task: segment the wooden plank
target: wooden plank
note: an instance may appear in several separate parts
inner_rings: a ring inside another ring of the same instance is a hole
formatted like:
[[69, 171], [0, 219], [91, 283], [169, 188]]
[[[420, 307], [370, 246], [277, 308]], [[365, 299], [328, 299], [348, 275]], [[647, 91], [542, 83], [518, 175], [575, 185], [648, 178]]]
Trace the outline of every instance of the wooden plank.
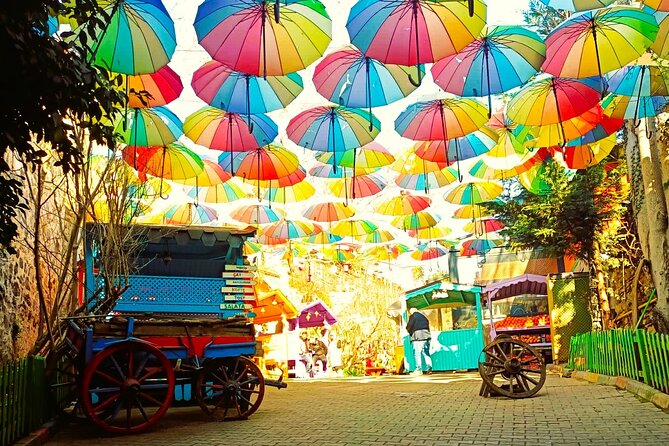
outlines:
[[257, 271], [257, 266], [255, 265], [236, 265], [226, 264], [225, 267], [225, 271]]
[[223, 272], [222, 274], [222, 278], [227, 278], [225, 279], [232, 278], [236, 278], [241, 279], [245, 278], [252, 279], [256, 277], [256, 274], [252, 272], [248, 272], [236, 271], [234, 272]]
[[235, 285], [240, 286], [254, 286], [258, 283], [256, 281], [245, 279], [225, 279], [226, 285], [230, 285], [235, 286]]
[[226, 286], [221, 288], [221, 292], [223, 293], [242, 294], [254, 294], [254, 289], [250, 287], [230, 287]]
[[[243, 321], [237, 320], [231, 321], [218, 319], [206, 320], [182, 320], [166, 319], [164, 320], [136, 320], [135, 325], [134, 333], [137, 337], [148, 336], [240, 336], [253, 335], [253, 326]], [[97, 323], [94, 326], [95, 336], [102, 337], [114, 337], [125, 338], [125, 324]]]

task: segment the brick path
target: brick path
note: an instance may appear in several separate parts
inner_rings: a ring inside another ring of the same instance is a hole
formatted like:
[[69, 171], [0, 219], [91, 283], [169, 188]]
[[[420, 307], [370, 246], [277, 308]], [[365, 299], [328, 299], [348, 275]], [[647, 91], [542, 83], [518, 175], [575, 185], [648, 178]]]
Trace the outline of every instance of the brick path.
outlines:
[[581, 445], [593, 446], [630, 445], [669, 445], [669, 415], [624, 391], [551, 375], [538, 395], [530, 399], [483, 398], [478, 396], [480, 380], [477, 374], [438, 374], [427, 377], [412, 378], [407, 376], [354, 379], [293, 381], [283, 390], [268, 388], [263, 402], [258, 411], [245, 422], [207, 422], [199, 408], [172, 408], [154, 430], [140, 435], [121, 437], [102, 437], [91, 427], [69, 427], [61, 431], [49, 444], [54, 446], [97, 445], [191, 445], [195, 446], [236, 445], [300, 446], [309, 445]]

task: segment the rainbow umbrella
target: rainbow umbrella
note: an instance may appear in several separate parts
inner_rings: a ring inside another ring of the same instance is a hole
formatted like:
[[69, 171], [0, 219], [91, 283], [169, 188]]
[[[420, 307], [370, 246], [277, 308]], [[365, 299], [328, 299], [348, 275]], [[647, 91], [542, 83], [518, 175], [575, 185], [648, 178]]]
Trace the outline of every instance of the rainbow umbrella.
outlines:
[[275, 222], [285, 217], [285, 212], [280, 209], [274, 208], [261, 204], [254, 204], [241, 206], [232, 211], [230, 217], [235, 220], [252, 225], [261, 225]]
[[624, 119], [613, 118], [605, 114], [603, 114], [600, 122], [591, 130], [580, 137], [571, 140], [564, 146], [578, 146], [593, 143], [605, 138], [619, 130], [624, 123]]
[[[177, 142], [174, 142], [161, 147], [150, 147], [145, 150], [138, 162], [139, 170], [157, 177], [175, 180], [184, 180], [195, 177], [203, 171], [204, 165], [199, 156], [182, 144]], [[159, 193], [162, 197], [162, 183]]]
[[507, 116], [515, 123], [528, 126], [543, 126], [556, 124], [561, 135], [561, 144], [565, 143], [570, 139], [565, 136], [563, 122], [582, 115], [596, 106], [600, 99], [600, 81], [567, 79], [552, 77], [543, 77], [523, 87], [516, 93], [507, 106]]
[[163, 106], [173, 101], [178, 98], [183, 90], [183, 85], [179, 76], [173, 69], [166, 65], [157, 71], [152, 73], [133, 75], [127, 75], [125, 83], [128, 100], [127, 106], [133, 108], [142, 108]]
[[440, 170], [425, 173], [407, 174], [399, 174], [395, 179], [395, 183], [401, 188], [413, 190], [423, 190], [426, 194], [429, 190], [441, 188], [450, 184], [458, 179], [458, 172], [449, 166]]
[[273, 188], [278, 188], [292, 186], [301, 182], [305, 180], [308, 174], [300, 164], [297, 169], [288, 175], [279, 178], [275, 180], [261, 180], [245, 179], [246, 182], [260, 187], [268, 189]]
[[264, 246], [271, 246], [282, 245], [288, 242], [290, 240], [286, 239], [276, 238], [267, 237], [266, 235], [262, 234], [258, 234], [255, 239], [256, 243], [258, 243]]
[[205, 0], [198, 8], [194, 24], [199, 43], [214, 59], [235, 70], [259, 76], [278, 76], [304, 69], [317, 59], [321, 57], [331, 40], [331, 21], [322, 3], [317, 0], [293, 0], [289, 1], [257, 0]]
[[401, 154], [390, 167], [392, 170], [401, 174], [413, 174], [435, 172], [443, 169], [447, 167], [449, 163], [429, 161], [418, 156], [413, 149], [408, 149]]
[[480, 0], [466, 2], [438, 2], [426, 0], [360, 0], [351, 9], [346, 26], [352, 43], [367, 56], [388, 64], [394, 64], [417, 67], [417, 79], [409, 78], [416, 85], [420, 85], [422, 78], [421, 64], [434, 62], [461, 50], [476, 38], [485, 25], [486, 15], [486, 4]]
[[[372, 196], [378, 194], [386, 187], [386, 183], [383, 177], [373, 174], [363, 175], [350, 178], [345, 178], [333, 180], [329, 187], [330, 192], [337, 197], [347, 199], [358, 199]], [[349, 189], [352, 195], [349, 198]]]
[[439, 225], [429, 227], [417, 229], [412, 229], [408, 231], [408, 235], [419, 240], [428, 240], [441, 239], [446, 237], [452, 232], [450, 228], [443, 226], [437, 226]]
[[498, 144], [498, 136], [497, 132], [485, 126], [478, 130], [463, 137], [450, 139], [446, 141], [425, 141], [416, 143], [413, 148], [417, 156], [428, 161], [446, 163], [451, 160], [464, 160], [476, 157], [487, 153]]
[[176, 140], [183, 135], [182, 124], [178, 117], [166, 107], [156, 107], [154, 108], [135, 108], [129, 115], [120, 118], [116, 126], [116, 132], [120, 134], [125, 143], [132, 146], [164, 146]]
[[[583, 78], [598, 76], [621, 67], [641, 56], [654, 41], [658, 32], [657, 21], [653, 15], [636, 7], [616, 6], [574, 14], [555, 28], [546, 38], [546, 59], [542, 67], [543, 71], [560, 77]], [[600, 91], [604, 95], [604, 87]]]
[[396, 243], [391, 243], [393, 244], [379, 246], [375, 246], [369, 249], [364, 252], [365, 257], [372, 258], [378, 261], [388, 261], [396, 259], [400, 254], [407, 252], [411, 249], [407, 246], [402, 244]]
[[370, 118], [372, 115], [371, 108], [390, 104], [405, 97], [415, 90], [415, 86], [409, 81], [409, 68], [401, 65], [386, 65], [365, 55], [356, 48], [350, 47], [332, 53], [325, 57], [316, 67], [313, 77], [313, 81], [317, 91], [325, 98], [332, 102], [349, 107], [369, 109]]
[[316, 234], [322, 231], [322, 229], [319, 225], [305, 221], [293, 220], [285, 219], [285, 218], [267, 225], [263, 229], [261, 233], [269, 238], [282, 239], [291, 239], [308, 237]]
[[[340, 153], [337, 159], [338, 166], [346, 167], [354, 169], [357, 174], [372, 173], [372, 169], [374, 169], [388, 165], [395, 161], [395, 157], [384, 147], [378, 143], [373, 141], [359, 148], [350, 149]], [[323, 163], [332, 165], [335, 154], [334, 152], [324, 152], [316, 154], [316, 159]], [[371, 169], [362, 173], [357, 171], [362, 170]]]
[[471, 239], [463, 242], [462, 247], [463, 251], [470, 251], [476, 254], [482, 254], [487, 252], [503, 244], [503, 240], [499, 239]]
[[538, 0], [545, 5], [555, 9], [576, 12], [584, 11], [606, 7], [613, 3], [616, 0]]
[[428, 211], [420, 211], [413, 214], [395, 217], [391, 222], [391, 225], [402, 230], [423, 229], [435, 226], [440, 222], [441, 217]]
[[485, 180], [498, 180], [509, 179], [506, 175], [506, 169], [502, 169], [490, 166], [487, 161], [493, 158], [488, 157], [487, 156], [487, 158], [476, 161], [472, 166], [469, 171], [470, 175], [478, 179]]
[[219, 158], [219, 164], [226, 170], [232, 172], [236, 176], [244, 178], [246, 180], [259, 180], [263, 181], [272, 180], [277, 180], [293, 173], [300, 169], [299, 161], [296, 155], [292, 152], [280, 146], [274, 145], [269, 145], [243, 152], [234, 153], [232, 156], [228, 153], [222, 154]]
[[654, 11], [669, 12], [669, 1], [665, 0], [644, 0], [643, 5], [644, 9]]
[[542, 163], [546, 160], [551, 157], [551, 151], [547, 148], [541, 148], [534, 152], [529, 150], [526, 154], [516, 166], [502, 171], [502, 178], [510, 178], [521, 174]]
[[654, 117], [663, 111], [669, 101], [669, 97], [655, 96], [649, 96], [633, 97], [610, 94], [601, 102], [605, 113], [613, 118], [629, 120], [635, 120], [648, 117]]
[[208, 203], [216, 204], [223, 203], [227, 203], [251, 196], [251, 192], [245, 189], [249, 187], [236, 178], [231, 178], [231, 179], [223, 183], [208, 187], [198, 188], [193, 187], [188, 191], [187, 195], [192, 198]]
[[597, 164], [609, 155], [617, 143], [615, 134], [593, 143], [579, 146], [570, 145], [563, 147], [561, 151], [565, 164], [571, 169], [583, 169]]
[[497, 144], [489, 150], [486, 154], [492, 157], [506, 157], [513, 154], [523, 154], [525, 150], [523, 143], [531, 136], [528, 131], [523, 131], [522, 126], [519, 126], [509, 119], [505, 112], [499, 111], [492, 115], [486, 126], [497, 133]]
[[619, 69], [609, 75], [608, 82], [609, 92], [617, 95], [632, 96], [665, 96], [669, 95], [669, 78], [665, 72], [666, 68], [657, 66], [643, 65], [630, 65]]
[[322, 249], [322, 253], [325, 260], [329, 260], [342, 263], [347, 262], [353, 259], [356, 255], [351, 251], [342, 249], [338, 246], [334, 247], [327, 247]]
[[[350, 168], [342, 167], [336, 169], [332, 164], [317, 163], [309, 169], [309, 175], [320, 178], [333, 179], [346, 178], [373, 173], [379, 170], [379, 168], [362, 168], [358, 167], [354, 170]], [[319, 153], [316, 158], [324, 157], [327, 160], [328, 153]]]
[[302, 214], [305, 218], [319, 222], [332, 222], [346, 219], [355, 215], [355, 210], [341, 202], [320, 202], [305, 209]]
[[467, 232], [473, 233], [477, 235], [481, 235], [489, 233], [498, 231], [504, 228], [504, 224], [500, 221], [496, 219], [492, 218], [486, 218], [482, 219], [478, 219], [470, 222], [463, 226], [463, 230]]
[[126, 74], [143, 74], [154, 73], [169, 62], [176, 48], [176, 40], [174, 23], [161, 0], [98, 0], [99, 6], [103, 8], [106, 16], [98, 15], [94, 18], [105, 25], [96, 28], [93, 35], [89, 34], [90, 28], [86, 22], [75, 31], [82, 45], [89, 48], [93, 63], [114, 72]]
[[206, 159], [201, 159], [203, 166], [202, 170], [197, 176], [186, 178], [176, 178], [175, 181], [188, 186], [195, 186], [196, 189], [200, 187], [208, 187], [217, 185], [225, 182], [232, 178], [232, 175], [224, 170], [214, 161]]
[[342, 240], [343, 237], [334, 235], [327, 231], [322, 231], [315, 234], [309, 236], [304, 239], [304, 243], [324, 245], [336, 243]]
[[290, 73], [284, 76], [257, 76], [232, 70], [220, 62], [213, 60], [206, 63], [196, 70], [193, 76], [191, 84], [196, 95], [210, 105], [227, 111], [246, 115], [248, 123], [252, 114], [265, 113], [281, 109], [290, 104], [303, 90], [303, 82], [298, 73]]
[[414, 251], [410, 255], [414, 260], [423, 261], [432, 260], [443, 256], [448, 255], [448, 250], [441, 246], [433, 246], [429, 244], [422, 244], [418, 245]]
[[492, 95], [501, 93], [522, 85], [538, 72], [545, 58], [546, 47], [541, 37], [526, 27], [514, 26], [494, 26], [484, 29], [480, 37], [457, 53], [446, 57], [435, 63], [431, 69], [435, 83], [447, 92], [466, 97], [478, 97], [487, 96], [489, 113], [492, 112]]
[[581, 115], [556, 124], [550, 124], [539, 126], [518, 126], [519, 131], [527, 135], [524, 145], [527, 147], [539, 147], [562, 146], [566, 142], [580, 137], [595, 129], [602, 121], [604, 116], [604, 112], [601, 106], [598, 104]]
[[228, 152], [240, 152], [258, 148], [272, 142], [278, 134], [278, 128], [272, 119], [263, 114], [250, 115], [250, 122], [238, 113], [226, 112], [214, 107], [206, 106], [188, 116], [184, 122], [184, 131], [187, 136], [196, 143], [212, 149]]
[[375, 207], [376, 212], [386, 215], [395, 216], [413, 214], [426, 209], [431, 205], [431, 201], [430, 197], [426, 196], [415, 195], [407, 192], [401, 192], [400, 195], [385, 200]]
[[167, 209], [164, 213], [165, 220], [167, 224], [180, 225], [204, 225], [209, 224], [218, 219], [217, 212], [212, 208], [206, 206], [198, 205], [191, 203], [186, 203], [179, 205], [174, 205]]
[[270, 187], [265, 190], [263, 198], [271, 202], [276, 202], [285, 204], [288, 203], [293, 203], [303, 201], [308, 199], [314, 195], [316, 191], [313, 185], [309, 181], [303, 180], [293, 185], [282, 187]]
[[454, 211], [453, 218], [460, 219], [473, 219], [491, 216], [491, 212], [484, 207], [475, 203], [474, 205], [464, 205]]
[[365, 243], [371, 243], [376, 244], [392, 242], [395, 238], [393, 234], [390, 231], [382, 229], [378, 229], [371, 233], [367, 234], [357, 237], [358, 241]]
[[449, 191], [444, 195], [444, 199], [449, 202], [455, 204], [477, 204], [493, 200], [503, 192], [503, 186], [497, 183], [491, 182], [467, 182], [459, 185]]
[[244, 256], [249, 256], [255, 254], [256, 254], [262, 251], [262, 245], [256, 242], [247, 239], [247, 240], [244, 241], [243, 248], [243, 252]]
[[339, 221], [330, 228], [330, 232], [334, 235], [345, 237], [347, 236], [352, 237], [360, 237], [372, 233], [378, 229], [377, 225], [367, 220], [353, 219]]
[[551, 193], [551, 187], [545, 179], [547, 164], [542, 163], [519, 175], [519, 181], [522, 186], [530, 192], [537, 195], [547, 195]]
[[[286, 130], [288, 138], [298, 145], [312, 150], [337, 153], [360, 147], [372, 141], [378, 134], [380, 130], [380, 122], [372, 114], [369, 126], [364, 111], [340, 106], [320, 106], [303, 111], [291, 119]], [[337, 165], [336, 155], [333, 159], [333, 166]]]
[[659, 30], [655, 40], [650, 48], [657, 56], [664, 59], [669, 55], [669, 12], [656, 12], [654, 15], [659, 25]]

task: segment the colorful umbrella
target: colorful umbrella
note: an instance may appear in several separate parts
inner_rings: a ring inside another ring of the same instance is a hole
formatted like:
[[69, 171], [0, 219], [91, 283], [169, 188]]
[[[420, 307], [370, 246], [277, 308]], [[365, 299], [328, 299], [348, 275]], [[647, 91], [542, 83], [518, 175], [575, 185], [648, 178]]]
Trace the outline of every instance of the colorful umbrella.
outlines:
[[[105, 25], [97, 29], [94, 35], [88, 35], [89, 27], [85, 23], [76, 32], [83, 45], [91, 49], [91, 57], [94, 64], [114, 72], [126, 74], [143, 74], [154, 73], [169, 62], [176, 48], [176, 40], [174, 23], [161, 0], [99, 0], [97, 4], [105, 10], [106, 17], [101, 16], [95, 17]], [[82, 34], [86, 35], [85, 41]]]
[[644, 0], [643, 3], [644, 9], [649, 9], [653, 11], [669, 12], [669, 1], [665, 0]]
[[[174, 142], [161, 147], [148, 147], [137, 161], [139, 170], [157, 177], [175, 180], [183, 180], [196, 177], [203, 171], [204, 165], [199, 156], [182, 144], [177, 142]], [[162, 188], [159, 194], [162, 195]]]
[[[395, 158], [387, 149], [376, 142], [373, 141], [359, 148], [356, 148], [341, 152], [337, 159], [338, 166], [353, 168], [356, 172], [360, 169], [374, 169], [388, 165], [395, 161]], [[332, 164], [335, 152], [324, 152], [316, 154], [316, 159], [323, 163]], [[370, 170], [365, 173], [371, 173]]]
[[452, 218], [461, 219], [471, 219], [487, 217], [493, 214], [481, 205], [476, 204], [474, 205], [466, 205], [462, 206], [455, 211]]
[[471, 251], [477, 254], [482, 254], [487, 252], [496, 247], [501, 246], [504, 242], [500, 239], [471, 239], [463, 242], [462, 245], [463, 251]]
[[183, 135], [182, 124], [178, 117], [166, 107], [156, 107], [154, 108], [135, 108], [127, 116], [123, 116], [116, 125], [116, 130], [121, 136], [125, 143], [132, 146], [163, 146], [175, 141]]
[[622, 119], [637, 120], [643, 118], [656, 116], [663, 111], [669, 101], [669, 97], [655, 96], [650, 96], [633, 97], [610, 94], [601, 102], [605, 113], [613, 118]]
[[236, 208], [229, 216], [235, 220], [252, 225], [261, 225], [275, 222], [285, 217], [285, 212], [275, 207], [274, 208], [261, 204], [253, 204], [251, 205], [246, 205]]
[[665, 96], [669, 95], [669, 78], [666, 73], [666, 68], [657, 66], [643, 65], [630, 65], [619, 69], [612, 73], [608, 79], [609, 92], [617, 95], [632, 96]]
[[594, 129], [601, 123], [604, 116], [604, 112], [601, 106], [598, 104], [583, 114], [559, 123], [539, 126], [518, 126], [519, 131], [525, 133], [527, 136], [524, 146], [528, 147], [539, 147], [562, 146], [568, 141], [581, 137]]
[[266, 189], [264, 193], [263, 198], [271, 202], [283, 203], [283, 204], [303, 201], [308, 199], [314, 195], [316, 191], [313, 185], [309, 181], [303, 180], [293, 185], [284, 187], [271, 187]]
[[410, 255], [414, 260], [423, 261], [432, 260], [443, 256], [448, 255], [448, 250], [440, 246], [432, 246], [429, 244], [419, 244], [416, 248]]
[[489, 114], [492, 110], [492, 95], [501, 93], [522, 85], [538, 72], [545, 58], [546, 47], [541, 37], [526, 27], [514, 26], [493, 26], [485, 30], [480, 37], [457, 53], [446, 57], [435, 63], [431, 69], [435, 81], [443, 90], [460, 96], [473, 97], [488, 96]]
[[407, 192], [401, 192], [399, 196], [396, 196], [389, 199], [385, 200], [375, 207], [375, 211], [385, 215], [396, 216], [412, 214], [427, 209], [431, 204], [431, 199], [426, 196], [414, 195]]
[[597, 164], [609, 155], [617, 143], [615, 134], [591, 144], [576, 146], [570, 145], [563, 147], [561, 151], [564, 161], [569, 168], [574, 169], [583, 169]]
[[367, 220], [350, 219], [339, 221], [330, 228], [330, 232], [335, 235], [343, 237], [349, 236], [350, 237], [360, 237], [372, 233], [378, 229], [377, 225]]
[[303, 90], [302, 78], [296, 73], [290, 73], [284, 76], [269, 76], [265, 77], [234, 71], [218, 61], [213, 60], [206, 63], [194, 72], [191, 84], [196, 95], [210, 105], [227, 111], [246, 115], [248, 122], [250, 114], [266, 113], [283, 108], [290, 104]]
[[228, 152], [240, 152], [258, 148], [272, 142], [278, 134], [278, 128], [272, 119], [263, 114], [251, 115], [248, 122], [243, 116], [236, 113], [226, 112], [214, 107], [206, 106], [188, 116], [184, 122], [184, 131], [187, 136], [196, 143], [212, 149]]
[[348, 250], [344, 250], [339, 247], [327, 247], [322, 250], [323, 257], [325, 260], [329, 260], [337, 262], [347, 262], [351, 260], [355, 257], [354, 253]]
[[284, 176], [274, 180], [261, 180], [245, 179], [246, 182], [266, 189], [287, 187], [295, 185], [305, 180], [307, 176], [306, 172], [302, 166], [298, 164], [298, 168], [287, 176]]
[[183, 85], [179, 76], [173, 69], [166, 65], [153, 73], [134, 75], [127, 75], [125, 85], [128, 98], [127, 106], [133, 108], [142, 108], [163, 106], [173, 101], [180, 96], [183, 89]]
[[408, 235], [419, 240], [430, 240], [441, 239], [446, 237], [452, 232], [450, 228], [443, 226], [433, 226], [425, 228], [417, 229], [412, 229], [408, 231]]
[[650, 48], [657, 56], [664, 59], [669, 55], [669, 12], [656, 12], [654, 15], [659, 25], [659, 30], [655, 40]]
[[571, 140], [564, 146], [578, 146], [595, 142], [607, 137], [620, 129], [624, 123], [623, 119], [612, 118], [603, 113], [601, 121], [593, 128], [582, 136]]
[[316, 234], [322, 231], [322, 228], [318, 225], [305, 221], [282, 219], [265, 226], [261, 233], [269, 238], [282, 239], [291, 239], [308, 237]]
[[491, 182], [469, 182], [460, 184], [445, 194], [444, 199], [450, 203], [459, 204], [477, 204], [493, 200], [503, 192], [503, 186], [497, 183]]
[[584, 11], [606, 7], [613, 3], [616, 0], [539, 0], [540, 2], [549, 7], [556, 9], [574, 12]]
[[[354, 199], [369, 197], [377, 194], [386, 187], [386, 183], [383, 177], [373, 174], [363, 175], [350, 178], [345, 178], [333, 180], [329, 187], [331, 193], [337, 197], [347, 199], [349, 198]], [[348, 190], [351, 192], [350, 198]]]
[[167, 209], [164, 214], [165, 220], [167, 224], [180, 225], [204, 225], [209, 224], [218, 219], [217, 212], [212, 208], [200, 205], [199, 206], [192, 203], [186, 203], [179, 205], [174, 205]]
[[450, 139], [446, 141], [426, 141], [417, 143], [412, 147], [417, 156], [426, 160], [441, 163], [445, 163], [455, 160], [459, 161], [469, 159], [487, 153], [497, 145], [499, 136], [495, 131], [485, 126], [478, 130], [463, 137]]
[[466, 2], [439, 2], [424, 0], [361, 0], [352, 6], [346, 25], [352, 44], [361, 49], [365, 55], [385, 63], [409, 66], [417, 66], [417, 79], [411, 79], [412, 83], [420, 86], [422, 75], [419, 64], [434, 62], [459, 51], [475, 39], [484, 27], [486, 18], [486, 4], [480, 0]]
[[331, 21], [322, 3], [317, 0], [293, 0], [289, 1], [257, 0], [205, 0], [198, 8], [194, 25], [200, 45], [216, 60], [235, 70], [259, 76], [278, 76], [304, 69], [317, 59], [321, 57], [331, 40]]
[[422, 190], [426, 193], [430, 190], [440, 188], [450, 184], [458, 179], [458, 172], [449, 166], [440, 170], [425, 173], [407, 174], [399, 174], [395, 179], [395, 183], [402, 188], [413, 190]]
[[343, 237], [334, 235], [327, 231], [322, 231], [315, 234], [309, 236], [304, 239], [304, 243], [324, 245], [336, 243], [342, 240]]
[[378, 229], [370, 234], [366, 234], [357, 238], [359, 242], [366, 243], [371, 243], [376, 244], [392, 242], [395, 238], [393, 234], [390, 231], [382, 229]]
[[528, 170], [519, 175], [519, 181], [522, 186], [530, 192], [537, 195], [547, 195], [551, 193], [552, 189], [550, 184], [545, 180], [547, 164], [545, 163], [541, 163]]
[[256, 254], [262, 251], [262, 245], [256, 242], [247, 239], [247, 240], [244, 241], [243, 249], [243, 253], [245, 256], [249, 256], [255, 254]]
[[[360, 175], [366, 175], [378, 171], [380, 168], [362, 168], [358, 167], [354, 170], [350, 168], [344, 167], [334, 168], [336, 167], [331, 164], [316, 163], [313, 167], [309, 169], [309, 175], [314, 177], [330, 179], [347, 178]], [[330, 154], [324, 152], [317, 155], [316, 157], [330, 160], [329, 157]], [[347, 152], [343, 152], [345, 155]]]
[[365, 251], [364, 255], [377, 261], [388, 261], [396, 259], [400, 254], [407, 252], [411, 249], [407, 246], [402, 244], [396, 243], [391, 244], [379, 246], [375, 246]]
[[244, 189], [249, 187], [236, 178], [231, 178], [231, 179], [223, 183], [208, 187], [200, 188], [191, 188], [188, 194], [189, 197], [200, 200], [207, 203], [217, 204], [222, 203], [227, 203], [252, 196], [250, 191]]
[[448, 163], [442, 162], [427, 161], [427, 160], [418, 156], [413, 149], [408, 149], [401, 154], [390, 167], [392, 170], [401, 174], [413, 174], [434, 172], [443, 169], [448, 166]]
[[332, 222], [346, 219], [355, 215], [355, 211], [352, 207], [344, 205], [344, 203], [338, 202], [320, 202], [305, 209], [302, 214], [305, 218], [319, 222]]
[[313, 81], [317, 91], [329, 101], [350, 107], [368, 109], [371, 117], [371, 107], [383, 106], [404, 98], [417, 88], [409, 81], [409, 68], [401, 65], [386, 65], [365, 55], [356, 48], [346, 48], [327, 55], [317, 66], [313, 77]]
[[467, 232], [473, 233], [477, 235], [481, 235], [493, 232], [499, 231], [505, 227], [503, 223], [496, 219], [492, 218], [486, 218], [484, 219], [478, 219], [470, 222], [463, 226], [463, 230]]
[[[641, 56], [654, 41], [658, 31], [658, 27], [655, 16], [636, 7], [616, 6], [574, 14], [555, 28], [546, 38], [546, 60], [542, 67], [543, 71], [560, 77], [583, 78], [598, 76], [621, 67]], [[604, 93], [603, 87], [599, 92]]]
[[428, 211], [420, 211], [413, 214], [395, 217], [391, 222], [391, 225], [402, 230], [423, 229], [435, 226], [441, 219], [441, 217]]
[[208, 187], [217, 185], [225, 182], [232, 178], [232, 175], [224, 170], [214, 161], [206, 159], [201, 159], [203, 166], [202, 171], [196, 176], [188, 178], [174, 178], [175, 181], [188, 186], [195, 186], [196, 189], [200, 187]]
[[[320, 106], [302, 112], [290, 120], [286, 130], [288, 138], [300, 146], [318, 151], [338, 153], [351, 149], [358, 148], [372, 141], [378, 134], [380, 130], [380, 122], [372, 114], [370, 122], [362, 110], [338, 106]], [[337, 166], [337, 159], [333, 156], [333, 165]]]

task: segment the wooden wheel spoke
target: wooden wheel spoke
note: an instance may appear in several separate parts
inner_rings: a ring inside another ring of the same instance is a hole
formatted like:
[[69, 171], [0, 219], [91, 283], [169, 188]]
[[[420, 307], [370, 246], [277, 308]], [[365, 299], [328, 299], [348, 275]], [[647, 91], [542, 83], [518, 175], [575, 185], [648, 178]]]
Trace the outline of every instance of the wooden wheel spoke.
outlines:
[[164, 403], [151, 395], [145, 392], [140, 392], [139, 391], [138, 396], [143, 398], [159, 406]]
[[530, 387], [528, 383], [527, 384], [527, 379], [521, 374], [515, 376], [519, 385], [523, 390], [523, 391], [528, 392], [530, 391]]
[[116, 385], [120, 387], [123, 383], [119, 380], [102, 371], [98, 369], [97, 369], [93, 372], [97, 375]]
[[237, 399], [240, 399], [246, 402], [250, 406], [254, 405], [250, 399], [251, 398], [247, 398], [243, 395], [241, 394], [237, 396]]
[[127, 405], [126, 403], [126, 418], [125, 416], [126, 427], [131, 427], [132, 409], [132, 405], [128, 403]]
[[108, 398], [94, 406], [93, 407], [94, 411], [97, 412], [103, 410], [119, 399], [120, 395], [119, 393], [112, 395]]
[[[244, 367], [240, 373], [235, 375], [235, 381], [240, 381], [246, 374], [246, 373], [249, 369], [248, 365], [244, 364], [243, 363], [243, 367]], [[235, 372], [237, 368], [236, 366], [235, 370]]]
[[532, 383], [536, 386], [538, 386], [540, 382], [522, 372], [521, 371], [520, 375], [521, 376]]
[[135, 397], [135, 402], [138, 409], [141, 414], [146, 422], [150, 421], [149, 420], [149, 418], [147, 415], [145, 410], [143, 406], [139, 400], [139, 398]]
[[239, 382], [240, 385], [246, 385], [250, 384], [254, 385], [258, 383], [259, 381], [257, 377], [253, 376], [249, 376], [249, 379], [242, 381]]
[[105, 418], [111, 422], [114, 420], [121, 410], [123, 406], [123, 400], [122, 398], [118, 398], [117, 403], [114, 408], [114, 410]]
[[134, 366], [134, 351], [130, 349], [128, 351], [128, 369], [127, 376], [129, 377], [133, 377], [135, 376], [134, 371], [133, 364]]
[[487, 352], [487, 353], [489, 356], [500, 364], [504, 364], [506, 360], [499, 357], [491, 352]]
[[505, 367], [504, 366], [497, 363], [485, 362], [480, 363], [487, 367], [501, 368]]
[[225, 371], [226, 370], [222, 370], [224, 375], [224, 377], [223, 379], [214, 371], [211, 372], [210, 375], [213, 378], [217, 380], [220, 384], [225, 385], [228, 380], [229, 380]]
[[112, 354], [109, 358], [113, 364], [118, 373], [120, 378], [123, 380], [127, 379], [123, 372], [122, 369], [116, 360], [116, 359]]
[[[146, 376], [142, 379], [139, 378], [140, 373], [144, 370], [149, 359], [149, 355], [145, 355], [145, 356], [141, 362], [140, 362], [138, 367], [133, 375], [134, 378], [139, 380], [140, 382], [144, 379], [146, 379]], [[154, 374], [157, 372], [154, 372], [150, 374]], [[156, 370], [156, 368], [153, 369]]]
[[504, 362], [509, 359], [506, 353], [499, 344], [494, 344], [493, 347], [495, 347], [499, 353], [501, 353], [503, 359], [504, 360], [500, 362]]
[[140, 383], [144, 382], [144, 381], [152, 376], [153, 376], [162, 371], [163, 370], [158, 367], [153, 367], [149, 369], [146, 369], [147, 373], [138, 378], [137, 378]]
[[504, 373], [506, 371], [503, 369], [498, 370], [493, 372], [492, 371], [485, 374], [489, 377], [493, 377], [500, 374]]

